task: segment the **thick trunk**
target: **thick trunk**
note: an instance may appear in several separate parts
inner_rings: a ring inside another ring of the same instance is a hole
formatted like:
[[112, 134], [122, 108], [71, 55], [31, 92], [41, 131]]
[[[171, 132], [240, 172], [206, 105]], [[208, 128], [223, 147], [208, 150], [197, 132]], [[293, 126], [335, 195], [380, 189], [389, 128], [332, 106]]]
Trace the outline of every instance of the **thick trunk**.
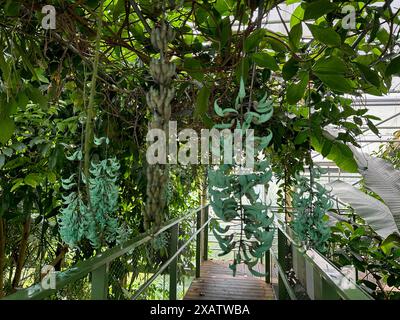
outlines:
[[1, 218], [0, 219], [0, 298], [1, 298], [5, 296], [4, 285], [4, 277], [5, 257], [5, 247], [6, 235], [5, 220]]
[[17, 287], [18, 287], [21, 277], [22, 271], [24, 264], [25, 261], [28, 242], [28, 238], [30, 233], [30, 230], [31, 218], [29, 214], [23, 226], [23, 230], [22, 237], [20, 244], [17, 262], [16, 269], [14, 277], [12, 284], [13, 292], [15, 292]]

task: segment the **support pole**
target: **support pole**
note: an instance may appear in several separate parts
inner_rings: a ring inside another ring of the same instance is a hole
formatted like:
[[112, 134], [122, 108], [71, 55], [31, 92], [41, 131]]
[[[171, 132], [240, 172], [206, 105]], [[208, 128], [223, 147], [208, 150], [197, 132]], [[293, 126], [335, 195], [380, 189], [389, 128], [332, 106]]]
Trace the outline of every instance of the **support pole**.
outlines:
[[[200, 277], [201, 257], [201, 233], [203, 232], [199, 232], [196, 237], [196, 278], [198, 278]], [[197, 232], [201, 227], [201, 211], [200, 209], [197, 213], [196, 230]]]
[[[280, 229], [278, 229], [278, 262], [285, 273], [288, 270], [287, 261], [288, 248], [287, 241], [286, 237]], [[279, 300], [289, 300], [290, 298], [285, 285], [284, 280], [283, 280], [281, 275], [279, 273], [278, 278], [278, 294]]]
[[[206, 261], [208, 260], [208, 236], [209, 226], [206, 226], [204, 229], [204, 238], [203, 251], [204, 249], [203, 256], [203, 260]], [[207, 222], [209, 218], [209, 206], [207, 206], [204, 210], [204, 221]]]
[[[177, 300], [177, 256], [171, 263], [169, 266], [169, 300]], [[170, 253], [170, 257], [172, 257], [177, 252], [178, 248], [178, 240], [179, 228], [179, 224], [175, 224], [175, 225], [171, 227]]]
[[91, 287], [92, 287], [91, 298], [93, 300], [107, 300], [108, 296], [108, 264], [104, 264], [92, 272]]

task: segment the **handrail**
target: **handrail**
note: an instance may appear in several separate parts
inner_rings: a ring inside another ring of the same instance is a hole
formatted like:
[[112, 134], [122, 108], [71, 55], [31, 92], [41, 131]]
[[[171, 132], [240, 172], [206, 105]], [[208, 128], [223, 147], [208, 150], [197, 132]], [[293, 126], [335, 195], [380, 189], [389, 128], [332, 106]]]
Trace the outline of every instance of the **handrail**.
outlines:
[[280, 263], [279, 264], [279, 260], [274, 251], [270, 250], [270, 254], [274, 259], [276, 261], [276, 265], [279, 273], [284, 285], [285, 286], [291, 300], [297, 300], [297, 298], [292, 287], [290, 285], [286, 275]]
[[194, 233], [192, 235], [176, 252], [173, 256], [168, 259], [149, 280], [140, 287], [135, 294], [134, 294], [132, 299], [134, 300], [140, 296], [146, 288], [148, 288], [155, 280], [179, 255], [194, 239], [204, 228], [208, 226], [210, 222], [213, 218], [209, 218], [203, 225], [203, 226]]
[[[373, 298], [361, 287], [354, 281], [345, 275], [325, 257], [313, 249], [306, 249], [296, 241], [295, 237], [289, 235], [287, 231], [289, 227], [281, 222], [276, 224], [278, 230], [289, 242], [293, 244], [295, 249], [309, 262], [311, 263], [313, 267], [326, 283], [330, 287], [334, 290], [336, 294], [344, 299], [353, 300], [373, 300]], [[288, 280], [279, 257], [277, 258], [275, 252], [273, 255], [277, 263], [279, 274], [288, 294], [292, 299], [293, 292], [287, 280]], [[278, 232], [278, 238], [280, 235]]]
[[38, 300], [43, 299], [55, 293], [67, 285], [76, 281], [97, 270], [101, 267], [105, 265], [153, 239], [165, 231], [177, 225], [184, 220], [197, 213], [208, 208], [209, 204], [206, 205], [193, 210], [192, 210], [184, 216], [168, 220], [165, 225], [154, 232], [154, 230], [150, 230], [137, 236], [130, 240], [120, 245], [118, 245], [84, 261], [79, 262], [74, 266], [65, 271], [56, 273], [55, 277], [56, 289], [45, 289], [39, 284], [32, 285], [31, 287], [17, 291], [17, 292], [2, 298], [2, 300]]

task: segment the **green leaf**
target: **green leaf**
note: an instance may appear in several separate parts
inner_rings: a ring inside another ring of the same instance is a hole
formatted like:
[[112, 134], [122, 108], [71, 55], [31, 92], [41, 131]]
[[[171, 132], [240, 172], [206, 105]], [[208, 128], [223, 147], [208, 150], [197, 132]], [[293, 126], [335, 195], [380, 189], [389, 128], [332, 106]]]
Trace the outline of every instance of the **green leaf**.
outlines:
[[2, 76], [3, 81], [7, 81], [9, 80], [11, 69], [10, 71], [10, 66], [4, 58], [3, 51], [3, 49], [1, 45], [0, 48], [0, 69], [2, 72], [3, 73]]
[[283, 79], [287, 81], [293, 78], [297, 73], [299, 69], [299, 65], [297, 61], [293, 58], [290, 58], [284, 65], [282, 71], [282, 73]]
[[364, 65], [356, 62], [355, 64], [357, 65], [361, 73], [366, 81], [379, 88], [380, 86], [380, 78], [378, 73], [367, 66]]
[[36, 188], [40, 183], [42, 180], [42, 176], [36, 173], [34, 173], [27, 175], [24, 179], [24, 183], [27, 185], [33, 187], [31, 188]]
[[295, 144], [298, 145], [302, 144], [308, 139], [309, 135], [309, 131], [300, 131], [297, 135], [294, 141]]
[[114, 0], [114, 2], [113, 17], [115, 21], [119, 16], [120, 15], [125, 11], [125, 0], [117, 0], [116, 4]]
[[199, 92], [196, 101], [196, 108], [194, 114], [197, 117], [202, 117], [208, 110], [208, 105], [211, 92], [209, 88], [207, 86], [203, 86]]
[[322, 27], [315, 25], [307, 24], [314, 38], [318, 41], [330, 47], [339, 47], [341, 44], [341, 38], [340, 36], [333, 28], [329, 27]]
[[299, 76], [300, 80], [297, 84], [293, 83], [288, 87], [286, 97], [288, 103], [291, 104], [295, 104], [300, 100], [301, 100], [305, 93], [308, 84], [309, 78], [308, 72], [302, 72]]
[[244, 44], [244, 48], [246, 52], [250, 52], [252, 50], [256, 48], [263, 38], [265, 34], [265, 29], [257, 29], [257, 30], [253, 32], [250, 36], [246, 38]]
[[0, 129], [1, 127], [0, 134], [0, 141], [2, 144], [6, 144], [11, 138], [14, 132], [15, 128], [15, 124], [13, 120], [8, 117], [0, 119]]
[[386, 74], [386, 77], [394, 75], [400, 75], [400, 55], [398, 55], [398, 56], [391, 60], [386, 69], [385, 76]]
[[37, 77], [38, 80], [43, 83], [48, 84], [49, 84], [49, 81], [44, 74], [45, 72], [46, 71], [40, 68], [35, 68], [36, 76], [36, 77], [32, 77], [32, 80], [36, 80], [34, 79]]
[[334, 74], [336, 75], [341, 74], [345, 74], [348, 69], [346, 66], [345, 62], [340, 58], [336, 56], [331, 56], [331, 57], [320, 59], [316, 62], [312, 68], [313, 72], [320, 74]]
[[[354, 173], [358, 172], [358, 167], [351, 150], [348, 146], [338, 141], [332, 141], [332, 146], [329, 153], [327, 154], [326, 158], [333, 161], [340, 168], [345, 171], [350, 173]], [[321, 153], [326, 139], [323, 135], [319, 133], [320, 134], [313, 134], [311, 138], [311, 144], [315, 151]]]
[[289, 39], [291, 46], [295, 49], [297, 49], [299, 47], [300, 41], [302, 37], [303, 32], [302, 25], [300, 22], [292, 27], [289, 33]]
[[390, 254], [390, 253], [393, 248], [400, 247], [400, 239], [399, 235], [393, 234], [391, 234], [382, 242], [381, 247], [382, 251], [387, 255]]
[[350, 93], [354, 91], [354, 87], [355, 87], [354, 83], [350, 80], [339, 74], [338, 75], [332, 74], [327, 74], [315, 73], [316, 76], [327, 86], [333, 91], [344, 92]]
[[271, 70], [275, 71], [279, 69], [278, 65], [274, 57], [267, 53], [263, 52], [259, 52], [252, 55], [252, 58], [253, 60], [258, 66], [270, 69]]
[[231, 38], [231, 31], [232, 31], [229, 18], [228, 16], [221, 21], [220, 28], [221, 29], [220, 36], [221, 50], [224, 51], [229, 39]]
[[13, 192], [20, 187], [26, 184], [24, 184], [24, 179], [20, 178], [17, 179], [13, 181], [13, 186], [10, 191], [11, 192]]
[[291, 28], [302, 21], [304, 17], [304, 10], [302, 6], [300, 5], [296, 7], [296, 8], [293, 12], [290, 19], [290, 24]]
[[328, 156], [328, 155], [330, 152], [332, 148], [333, 144], [334, 143], [330, 140], [328, 139], [325, 139], [321, 152], [321, 155], [324, 157]]
[[375, 135], [379, 136], [379, 131], [376, 127], [369, 118], [368, 120], [367, 118], [367, 124], [369, 128]]
[[317, 1], [313, 1], [307, 4], [305, 8], [304, 15], [304, 20], [317, 19], [322, 16], [326, 14], [335, 10], [336, 9], [336, 5], [328, 0], [319, 0]]

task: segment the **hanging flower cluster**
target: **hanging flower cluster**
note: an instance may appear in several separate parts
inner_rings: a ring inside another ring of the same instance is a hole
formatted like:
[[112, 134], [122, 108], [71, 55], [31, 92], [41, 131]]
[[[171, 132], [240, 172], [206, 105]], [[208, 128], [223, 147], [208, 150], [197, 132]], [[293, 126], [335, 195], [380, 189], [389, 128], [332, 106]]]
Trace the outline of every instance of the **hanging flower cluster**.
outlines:
[[[235, 250], [234, 260], [230, 267], [235, 275], [237, 265], [243, 262], [254, 276], [265, 276], [253, 269], [272, 245], [274, 231], [273, 224], [273, 217], [269, 205], [262, 202], [256, 190], [257, 186], [262, 185], [267, 186], [272, 177], [272, 172], [268, 159], [255, 161], [254, 168], [251, 173], [243, 172], [238, 164], [224, 164], [215, 169], [210, 169], [208, 174], [209, 180], [209, 192], [211, 199], [211, 205], [214, 212], [227, 226], [223, 227], [217, 221], [213, 221], [213, 232], [223, 252], [219, 255], [226, 255]], [[263, 124], [269, 120], [273, 113], [273, 100], [267, 100], [266, 96], [254, 105], [254, 110], [248, 111], [245, 115], [245, 120], [241, 126], [240, 119], [234, 119], [237, 128], [244, 130], [248, 129], [254, 124]], [[216, 102], [214, 108], [217, 114], [223, 117], [229, 114], [237, 114], [246, 94], [242, 79], [238, 96], [235, 103], [235, 108], [220, 108]], [[270, 143], [272, 136], [271, 131], [266, 137], [253, 137], [255, 143], [254, 150], [256, 155], [263, 151]], [[236, 223], [240, 225], [240, 232], [233, 232], [229, 228]], [[230, 128], [233, 124], [218, 124], [215, 128]], [[225, 143], [221, 141], [221, 147]]]
[[[95, 163], [91, 161], [90, 176], [86, 178], [81, 171], [80, 180], [78, 175], [74, 174], [67, 179], [62, 179], [62, 186], [64, 190], [71, 191], [68, 195], [63, 196], [63, 202], [64, 206], [61, 210], [61, 215], [59, 220], [61, 239], [71, 247], [77, 247], [85, 239], [90, 241], [91, 245], [95, 248], [99, 248], [107, 243], [120, 242], [127, 239], [127, 230], [119, 225], [118, 221], [113, 215], [118, 207], [118, 194], [119, 192], [117, 182], [120, 166], [118, 162], [115, 158], [110, 158]], [[82, 161], [82, 153], [79, 149], [70, 157], [66, 157], [71, 161]], [[83, 192], [81, 186], [89, 186], [89, 196]], [[97, 145], [101, 144], [104, 139], [94, 139]]]
[[328, 218], [326, 215], [327, 211], [331, 209], [333, 204], [327, 190], [320, 184], [314, 181], [314, 179], [318, 179], [322, 173], [320, 168], [315, 168], [311, 170], [312, 182], [307, 177], [297, 174], [296, 177], [296, 185], [292, 195], [293, 217], [292, 226], [300, 241], [308, 248], [314, 248], [322, 252], [326, 251], [327, 247], [327, 242], [330, 236], [330, 229], [328, 225]]
[[[160, 129], [167, 133], [171, 113], [171, 102], [174, 96], [175, 92], [171, 85], [172, 79], [176, 74], [175, 65], [167, 60], [166, 54], [169, 42], [173, 41], [175, 35], [171, 27], [162, 20], [161, 26], [154, 29], [151, 34], [151, 42], [154, 48], [160, 52], [160, 58], [157, 60], [153, 59], [150, 64], [150, 74], [158, 86], [152, 87], [147, 95], [147, 103], [153, 113], [153, 117], [149, 127], [152, 129]], [[164, 218], [167, 199], [168, 169], [166, 165], [162, 164], [154, 164], [147, 167], [147, 197], [144, 220], [144, 225], [145, 229], [149, 229], [153, 227], [160, 227]]]

